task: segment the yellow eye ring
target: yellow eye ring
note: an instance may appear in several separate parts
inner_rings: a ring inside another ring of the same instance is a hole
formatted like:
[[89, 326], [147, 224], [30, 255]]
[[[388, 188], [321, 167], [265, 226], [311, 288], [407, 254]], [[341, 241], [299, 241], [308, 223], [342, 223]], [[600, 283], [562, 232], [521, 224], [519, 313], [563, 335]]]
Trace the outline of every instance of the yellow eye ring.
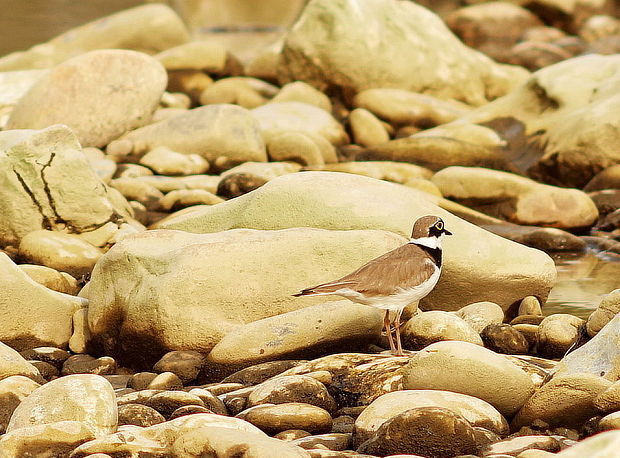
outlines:
[[440, 221], [436, 223], [435, 226], [438, 230], [443, 230], [444, 225], [443, 222]]

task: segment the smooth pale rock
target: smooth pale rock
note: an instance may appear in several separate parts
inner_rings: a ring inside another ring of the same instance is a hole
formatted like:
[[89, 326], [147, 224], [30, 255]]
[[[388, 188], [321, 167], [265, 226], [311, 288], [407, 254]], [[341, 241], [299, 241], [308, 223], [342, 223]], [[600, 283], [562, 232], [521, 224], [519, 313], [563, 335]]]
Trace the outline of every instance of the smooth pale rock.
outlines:
[[20, 375], [12, 375], [0, 380], [0, 433], [4, 434], [12, 414], [16, 407], [37, 388], [41, 385], [30, 378]]
[[296, 366], [303, 361], [297, 360], [277, 360], [256, 364], [240, 370], [228, 376], [222, 380], [222, 383], [239, 383], [244, 386], [251, 386], [256, 385], [270, 378], [280, 374], [289, 369]]
[[319, 407], [305, 403], [295, 402], [278, 404], [264, 404], [251, 407], [236, 416], [245, 420], [266, 432], [271, 433], [275, 433], [292, 429], [299, 429], [313, 433], [319, 433], [329, 431], [332, 425], [332, 419], [329, 413], [325, 410]]
[[598, 395], [594, 402], [594, 406], [602, 412], [605, 413], [611, 412], [615, 412], [620, 410], [620, 382], [616, 381], [608, 388]]
[[504, 312], [500, 306], [492, 302], [479, 302], [477, 303], [469, 304], [455, 312], [455, 315], [461, 318], [473, 328], [476, 332], [480, 333], [484, 328], [490, 324], [499, 324], [503, 322], [504, 318]]
[[260, 133], [260, 126], [250, 112], [239, 106], [224, 104], [216, 104], [196, 108], [166, 120], [140, 128], [126, 134], [115, 142], [111, 143], [112, 147], [116, 142], [129, 141], [132, 145], [132, 151], [136, 154], [141, 154], [158, 147], [163, 146], [180, 153], [201, 155], [211, 163], [217, 166], [219, 162], [236, 164], [248, 161], [266, 161], [265, 145]]
[[79, 354], [77, 355], [73, 355], [66, 360], [62, 366], [62, 375], [83, 374], [94, 374], [99, 375], [114, 374], [117, 367], [115, 360], [109, 356], [105, 356], [98, 358], [85, 354]]
[[375, 115], [393, 125], [409, 125], [425, 127], [438, 125], [453, 121], [471, 110], [468, 105], [452, 100], [445, 100], [420, 93], [401, 89], [378, 88], [362, 91], [353, 98], [354, 107], [367, 109]]
[[597, 307], [597, 308], [588, 318], [586, 322], [586, 329], [590, 337], [594, 337], [601, 329], [615, 317], [620, 310], [620, 289], [615, 289], [605, 296], [603, 298]]
[[527, 456], [522, 456], [521, 453], [527, 450], [533, 450], [551, 452], [557, 452], [561, 450], [563, 444], [555, 437], [544, 435], [525, 435], [503, 440], [492, 444], [483, 449], [483, 456], [518, 456], [521, 458], [527, 458]]
[[584, 188], [584, 191], [590, 192], [592, 191], [608, 189], [620, 189], [620, 163], [606, 168], [597, 174], [588, 182]]
[[466, 342], [455, 342], [445, 341], [432, 344], [411, 357], [404, 371], [403, 387], [407, 389], [435, 389], [451, 391], [476, 397], [485, 401], [494, 406], [499, 412], [508, 417], [516, 413], [534, 392], [534, 386], [529, 376], [520, 368], [506, 358], [480, 346]]
[[603, 458], [612, 457], [617, 451], [620, 444], [620, 431], [607, 431], [588, 438], [558, 453], [553, 455], [553, 457], [562, 458], [580, 458], [584, 457], [593, 458]]
[[82, 374], [62, 377], [49, 382], [33, 391], [14, 411], [7, 428], [7, 433], [29, 426], [49, 424], [61, 421], [79, 421], [87, 427], [97, 437], [114, 432], [117, 426], [117, 409], [116, 400], [113, 388], [105, 378], [97, 375]]
[[371, 146], [389, 141], [390, 137], [385, 127], [377, 117], [372, 113], [364, 108], [357, 108], [352, 110], [349, 116], [349, 123], [352, 133], [354, 143], [363, 146]]
[[393, 182], [403, 184], [410, 182], [411, 180], [420, 179], [429, 180], [434, 173], [429, 169], [412, 164], [399, 162], [381, 161], [370, 161], [358, 162], [354, 161], [352, 162], [340, 162], [332, 164], [326, 164], [322, 166], [306, 167], [303, 170], [326, 171], [350, 173]]
[[19, 246], [19, 254], [22, 259], [32, 263], [44, 265], [51, 268], [68, 273], [74, 277], [79, 278], [89, 274], [96, 262], [103, 254], [99, 249], [84, 241], [75, 235], [45, 230], [37, 230], [29, 233], [21, 239]]
[[116, 190], [127, 200], [134, 200], [142, 204], [149, 210], [156, 210], [160, 208], [160, 202], [163, 198], [164, 194], [153, 186], [146, 182], [135, 178], [115, 178], [110, 183], [110, 187]]
[[[39, 80], [17, 103], [9, 118], [7, 129], [39, 129], [61, 123], [70, 127], [83, 146], [104, 146], [125, 132], [147, 124], [166, 87], [167, 76], [164, 69], [157, 61], [145, 54], [132, 51], [115, 49], [93, 51], [73, 58], [57, 66]], [[46, 110], [39, 109], [43, 103], [47, 106]]]
[[25, 70], [27, 71], [0, 72], [0, 128], [4, 129], [8, 121], [11, 112], [19, 100], [46, 72], [45, 70]]
[[580, 330], [584, 323], [583, 319], [567, 314], [554, 314], [545, 318], [540, 324], [538, 330], [538, 341], [539, 345], [538, 349], [541, 354], [551, 358], [558, 358], [564, 356], [571, 346], [579, 339], [581, 331]]
[[598, 211], [592, 200], [581, 190], [562, 188], [540, 184], [530, 179], [514, 174], [481, 168], [449, 167], [436, 173], [432, 179], [444, 196], [496, 217], [502, 218], [517, 224], [550, 226], [569, 229], [590, 226], [598, 219]]
[[115, 174], [113, 178], [134, 178], [148, 176], [153, 176], [154, 174], [152, 170], [145, 166], [137, 164], [124, 163], [119, 165]]
[[485, 56], [463, 45], [447, 28], [438, 16], [417, 4], [383, 0], [373, 0], [361, 4], [349, 2], [333, 2], [325, 0], [315, 0], [308, 4], [295, 25], [286, 36], [278, 68], [279, 82], [303, 80], [320, 89], [337, 88], [350, 95], [371, 88], [396, 88], [426, 93], [441, 98], [455, 98], [474, 105], [484, 104], [487, 99], [503, 94], [517, 81], [524, 77], [523, 73], [496, 65]]
[[160, 147], [150, 151], [140, 159], [140, 164], [148, 167], [160, 175], [186, 175], [203, 174], [207, 172], [209, 165], [207, 161], [201, 156], [194, 154], [186, 154], [178, 153], [164, 147]]
[[265, 163], [261, 162], [246, 162], [221, 173], [220, 177], [225, 177], [232, 174], [241, 173], [246, 173], [263, 178], [268, 181], [277, 177], [291, 173], [297, 172], [302, 168], [299, 164], [288, 162], [269, 162]]
[[401, 329], [401, 336], [405, 347], [410, 349], [419, 350], [435, 342], [442, 341], [463, 341], [478, 345], [483, 345], [482, 340], [477, 332], [469, 324], [459, 317], [448, 312], [440, 311], [430, 311], [419, 313], [407, 321]]
[[90, 339], [90, 331], [88, 327], [87, 317], [88, 313], [87, 308], [83, 307], [75, 311], [72, 318], [73, 332], [69, 340], [68, 345], [71, 351], [75, 353], [85, 353], [87, 349], [87, 344]]
[[65, 348], [72, 333], [72, 317], [75, 311], [82, 307], [86, 300], [51, 290], [33, 280], [4, 254], [0, 252], [0, 290], [4, 291], [0, 297], [0, 340], [20, 350], [45, 345], [51, 345]]
[[57, 421], [46, 424], [27, 425], [3, 435], [0, 439], [0, 449], [5, 457], [69, 456], [74, 449], [85, 442], [95, 439], [95, 435], [87, 425], [79, 421], [68, 420], [64, 421]]
[[31, 278], [38, 283], [52, 290], [71, 295], [76, 295], [80, 289], [75, 278], [65, 272], [60, 272], [54, 269], [44, 266], [28, 264], [19, 264], [19, 268], [27, 274]]
[[597, 430], [601, 431], [619, 429], [620, 423], [620, 412], [614, 411], [600, 419]]
[[198, 396], [182, 391], [164, 391], [154, 395], [144, 402], [146, 403], [144, 404], [155, 409], [167, 418], [177, 409], [183, 406], [193, 405], [198, 406], [205, 407], [203, 401]]
[[273, 161], [293, 161], [301, 165], [310, 166], [322, 165], [326, 162], [336, 162], [337, 158], [334, 148], [325, 140], [329, 144], [325, 148], [319, 140], [320, 136], [299, 131], [281, 131], [277, 130], [269, 133], [266, 137], [266, 145], [269, 158]]
[[449, 391], [433, 390], [400, 390], [382, 395], [373, 401], [358, 417], [355, 422], [354, 439], [356, 444], [360, 444], [371, 437], [381, 425], [391, 418], [409, 409], [424, 407], [439, 407], [447, 409], [462, 416], [474, 427], [482, 427], [501, 435], [508, 433], [508, 425], [504, 417], [492, 406], [486, 402], [475, 397]]
[[[329, 277], [337, 278], [376, 256], [402, 244], [406, 240], [396, 234], [380, 231], [329, 231], [307, 227], [276, 231], [236, 230], [204, 235], [177, 231], [149, 231], [124, 238], [102, 257], [93, 271], [86, 296], [91, 300], [88, 310], [88, 321], [94, 344], [106, 354], [137, 362], [148, 358], [151, 365], [168, 350], [195, 350], [207, 353], [226, 334], [243, 324], [323, 302], [324, 298], [299, 299], [290, 295], [311, 284], [317, 284]], [[298, 266], [299, 276], [282, 275], [292, 265]], [[247, 286], [239, 290], [239, 281]], [[177, 316], [185, 317], [180, 323]]]
[[536, 391], [527, 401], [512, 420], [511, 427], [516, 430], [523, 426], [531, 424], [536, 420], [541, 420], [552, 426], [579, 427], [584, 421], [598, 414], [598, 410], [594, 407], [594, 399], [611, 385], [610, 381], [595, 375], [583, 373], [562, 375], [555, 375], [551, 380]]
[[[460, 455], [477, 454], [479, 448], [474, 430], [470, 423], [462, 416], [448, 409], [440, 407], [419, 407], [404, 411], [391, 418], [381, 425], [371, 438], [358, 448], [357, 452], [373, 455], [383, 456], [405, 454], [411, 454], [444, 458]], [[436, 437], [442, 437], [441, 441], [437, 441]]]
[[323, 92], [319, 91], [312, 86], [303, 81], [296, 81], [284, 85], [271, 100], [271, 102], [287, 102], [294, 101], [301, 102], [316, 106], [331, 114], [332, 111], [332, 105], [330, 99]]
[[157, 372], [174, 372], [184, 383], [188, 383], [196, 378], [205, 361], [205, 355], [195, 351], [173, 351], [165, 354], [152, 368]]
[[219, 104], [234, 104], [249, 109], [255, 108], [267, 102], [267, 99], [261, 90], [261, 86], [265, 86], [269, 88], [269, 93], [274, 92], [278, 89], [272, 86], [267, 83], [247, 77], [232, 77], [219, 80], [206, 88], [200, 95], [200, 105]]
[[371, 307], [352, 303], [347, 300], [316, 305], [285, 313], [249, 323], [236, 329], [225, 335], [209, 354], [209, 360], [218, 364], [231, 365], [248, 365], [276, 359], [287, 359], [312, 356], [339, 348], [348, 348], [379, 339], [383, 323], [380, 311]]
[[67, 230], [74, 233], [91, 231], [110, 222], [120, 227], [125, 222], [132, 222], [130, 209], [125, 199], [105, 185], [88, 164], [75, 135], [65, 126], [52, 126], [42, 130], [9, 130], [0, 132], [0, 186], [0, 212], [3, 216], [0, 222], [0, 242], [4, 245], [16, 245], [25, 234], [39, 229], [56, 230]]
[[[158, 228], [175, 229], [201, 233], [221, 231], [237, 227], [272, 229], [309, 226], [340, 230], [349, 230], [359, 228], [388, 230], [409, 238], [414, 220], [424, 215], [434, 214], [442, 217], [453, 236], [446, 238], [444, 245], [444, 267], [437, 287], [421, 302], [422, 308], [427, 307], [455, 310], [473, 302], [493, 301], [505, 309], [525, 296], [534, 295], [544, 300], [555, 279], [556, 272], [551, 258], [542, 252], [503, 239], [466, 222], [433, 204], [428, 195], [403, 186], [357, 175], [331, 172], [306, 172], [286, 175], [270, 181], [254, 192], [209, 208], [202, 208], [158, 224]], [[335, 279], [326, 275], [316, 283]], [[300, 283], [301, 288], [314, 283]]]
[[181, 20], [171, 8], [160, 4], [149, 4], [125, 10], [72, 29], [43, 44], [35, 46], [26, 51], [9, 54], [0, 59], [0, 71], [51, 67], [67, 59], [95, 49], [131, 49], [151, 53], [155, 53], [183, 43], [189, 40], [189, 33]]
[[195, 189], [182, 189], [169, 192], [164, 197], [160, 199], [159, 204], [160, 209], [164, 211], [176, 211], [188, 207], [199, 205], [214, 205], [225, 201], [223, 199], [205, 190]]
[[343, 128], [330, 113], [315, 106], [307, 103], [292, 101], [286, 102], [273, 102], [251, 110], [251, 113], [258, 122], [263, 135], [267, 135], [272, 131], [276, 130], [293, 131], [299, 131], [322, 136], [334, 145], [340, 145], [348, 142], [348, 137]]
[[184, 70], [200, 70], [209, 73], [214, 73], [218, 74], [224, 71], [229, 58], [229, 54], [226, 48], [221, 44], [215, 41], [203, 40], [196, 40], [173, 47], [167, 49], [154, 56], [164, 67], [167, 71]]
[[289, 402], [306, 402], [312, 405], [323, 408], [329, 412], [334, 412], [338, 406], [323, 384], [311, 377], [304, 375], [292, 375], [290, 376], [280, 376], [266, 381], [257, 386], [248, 397], [248, 407], [264, 404], [281, 404]]

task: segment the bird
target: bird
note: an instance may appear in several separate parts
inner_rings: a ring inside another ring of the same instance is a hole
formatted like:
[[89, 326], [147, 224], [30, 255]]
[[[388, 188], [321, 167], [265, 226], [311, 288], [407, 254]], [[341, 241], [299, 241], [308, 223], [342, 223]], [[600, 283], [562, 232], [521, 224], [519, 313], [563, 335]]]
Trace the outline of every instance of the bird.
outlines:
[[[428, 215], [419, 218], [414, 222], [411, 238], [407, 243], [372, 260], [342, 278], [305, 289], [292, 295], [296, 297], [305, 296], [337, 295], [355, 302], [385, 310], [384, 323], [392, 355], [404, 356], [400, 335], [400, 320], [403, 310], [407, 305], [418, 302], [432, 291], [440, 278], [442, 267], [442, 240], [445, 235], [453, 235], [446, 228], [443, 220], [439, 216]], [[392, 337], [390, 315], [391, 311], [395, 316], [393, 322], [395, 330], [396, 346]]]

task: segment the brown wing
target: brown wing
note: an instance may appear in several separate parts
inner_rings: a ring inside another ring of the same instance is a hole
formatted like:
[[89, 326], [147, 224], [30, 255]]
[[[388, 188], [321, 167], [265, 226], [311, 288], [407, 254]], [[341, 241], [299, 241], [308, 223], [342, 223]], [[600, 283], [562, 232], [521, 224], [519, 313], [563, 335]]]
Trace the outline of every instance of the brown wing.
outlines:
[[318, 294], [327, 294], [332, 293], [342, 288], [349, 288], [363, 293], [368, 297], [385, 295], [385, 279], [389, 278], [391, 283], [395, 284], [402, 288], [414, 287], [427, 279], [435, 272], [435, 266], [430, 255], [421, 248], [416, 245], [409, 243], [372, 260], [355, 271], [337, 280], [306, 289], [295, 296]]

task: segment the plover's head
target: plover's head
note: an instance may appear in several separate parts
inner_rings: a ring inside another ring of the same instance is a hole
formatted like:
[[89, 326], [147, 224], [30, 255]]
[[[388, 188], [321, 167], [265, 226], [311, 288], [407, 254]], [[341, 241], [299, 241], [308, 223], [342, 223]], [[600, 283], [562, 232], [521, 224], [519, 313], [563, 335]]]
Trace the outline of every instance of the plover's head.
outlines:
[[414, 241], [425, 241], [440, 240], [443, 235], [452, 235], [452, 233], [446, 229], [444, 221], [439, 217], [432, 215], [428, 215], [420, 218], [414, 223], [411, 239]]

